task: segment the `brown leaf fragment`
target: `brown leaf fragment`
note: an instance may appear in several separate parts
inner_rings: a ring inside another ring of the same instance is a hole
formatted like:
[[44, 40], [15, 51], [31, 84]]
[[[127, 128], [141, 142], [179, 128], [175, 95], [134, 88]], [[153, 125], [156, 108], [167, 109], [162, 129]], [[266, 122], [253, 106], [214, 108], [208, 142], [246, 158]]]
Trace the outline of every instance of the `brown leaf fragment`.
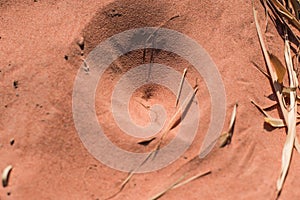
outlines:
[[286, 72], [286, 69], [278, 58], [274, 55], [270, 53], [269, 52], [269, 56], [273, 67], [274, 68], [277, 75], [278, 79], [277, 81], [282, 84], [283, 82], [284, 77]]

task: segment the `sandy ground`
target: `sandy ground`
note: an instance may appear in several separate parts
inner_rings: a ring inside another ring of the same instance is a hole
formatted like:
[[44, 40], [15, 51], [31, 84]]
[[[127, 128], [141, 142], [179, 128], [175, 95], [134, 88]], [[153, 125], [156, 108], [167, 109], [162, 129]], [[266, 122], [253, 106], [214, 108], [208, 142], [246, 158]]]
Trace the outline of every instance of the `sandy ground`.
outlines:
[[[217, 0], [213, 2], [208, 0], [143, 1], [101, 0], [103, 1], [54, 0], [44, 1], [0, 0], [0, 143], [1, 171], [9, 164], [13, 165], [8, 187], [0, 187], [0, 199], [105, 199], [114, 194], [128, 174], [107, 167], [93, 157], [84, 147], [75, 128], [72, 115], [72, 94], [75, 77], [81, 64], [81, 51], [76, 42], [81, 36], [85, 38], [84, 57], [100, 42], [117, 33], [133, 28], [149, 26], [158, 26], [177, 14], [179, 17], [165, 24], [164, 27], [178, 31], [194, 39], [206, 49], [220, 71], [226, 91], [226, 100], [227, 114], [223, 131], [227, 129], [233, 104], [239, 103], [236, 126], [231, 145], [222, 149], [216, 147], [208, 156], [201, 160], [197, 157], [203, 136], [198, 134], [189, 149], [172, 164], [158, 171], [134, 175], [124, 189], [113, 199], [148, 199], [170, 185], [185, 173], [194, 174], [208, 170], [213, 173], [167, 193], [160, 199], [273, 199], [281, 163], [281, 153], [285, 138], [285, 129], [271, 129], [263, 123], [263, 117], [250, 102], [251, 98], [264, 107], [274, 103], [265, 97], [273, 93], [267, 79], [253, 67], [252, 61], [264, 67], [264, 63], [256, 33], [250, 0]], [[96, 110], [99, 121], [109, 133], [108, 138], [123, 149], [135, 152], [150, 151], [152, 143], [149, 148], [136, 144], [136, 140], [122, 134], [112, 121], [107, 101], [114, 85], [128, 67], [140, 64], [139, 52], [135, 52], [130, 59], [120, 58], [118, 62], [125, 70], [106, 71], [104, 78], [99, 82], [96, 98]], [[291, 164], [290, 171], [282, 192], [280, 199], [300, 199], [300, 155], [295, 153]], [[137, 91], [132, 98], [153, 104], [159, 102], [169, 110], [176, 98], [165, 87], [155, 87], [149, 102], [142, 98], [143, 88]], [[271, 52], [283, 59], [283, 43], [274, 26], [269, 25], [266, 40]], [[196, 95], [204, 114], [200, 119], [201, 133], [208, 129], [210, 108], [210, 104], [207, 92], [204, 88]], [[180, 71], [188, 64], [174, 54], [170, 59], [164, 59], [168, 54], [163, 52], [155, 61], [164, 63]], [[144, 117], [145, 108], [132, 101], [130, 107], [132, 116], [139, 124], [144, 124], [150, 119]], [[265, 25], [263, 7], [256, 0], [261, 26]], [[195, 76], [191, 73], [187, 73], [187, 80], [193, 83]], [[17, 89], [13, 84], [17, 80]], [[14, 138], [14, 144], [9, 143]], [[160, 97], [161, 92], [166, 96]]]

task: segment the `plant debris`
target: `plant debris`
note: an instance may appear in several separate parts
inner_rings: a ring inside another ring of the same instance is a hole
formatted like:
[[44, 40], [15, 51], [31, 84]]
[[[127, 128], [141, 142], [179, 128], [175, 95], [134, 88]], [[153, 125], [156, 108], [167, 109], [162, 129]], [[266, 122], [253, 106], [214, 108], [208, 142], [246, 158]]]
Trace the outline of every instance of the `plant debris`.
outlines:
[[176, 98], [175, 106], [176, 108], [179, 102], [179, 98], [180, 98], [183, 85], [185, 77], [187, 72], [187, 68], [185, 68], [183, 72], [182, 76], [178, 90]]
[[167, 188], [165, 189], [161, 192], [157, 194], [151, 198], [149, 199], [152, 200], [156, 200], [163, 196], [165, 194], [172, 189], [183, 180], [185, 176], [183, 176], [179, 178], [176, 182], [172, 184]]
[[[269, 0], [267, 1], [273, 5], [273, 6], [281, 16], [286, 18], [289, 22], [291, 22], [292, 25], [299, 30], [300, 30], [300, 23], [294, 15], [286, 8], [285, 8], [283, 4], [282, 4], [277, 0]], [[299, 2], [298, 3], [299, 5]]]
[[[286, 140], [283, 148], [281, 170], [280, 175], [277, 181], [277, 197], [279, 197], [289, 169], [294, 147], [299, 151], [300, 146], [296, 134], [297, 112], [297, 97], [296, 90], [298, 87], [298, 81], [297, 74], [293, 65], [290, 43], [288, 39], [287, 31], [285, 32], [284, 41], [284, 55], [286, 66], [286, 68], [275, 55], [270, 54], [267, 50], [257, 18], [257, 12], [253, 5], [253, 10], [256, 28], [259, 40], [269, 74], [272, 87], [276, 95], [280, 110], [283, 116], [283, 119], [275, 119], [270, 116], [256, 104], [252, 100], [252, 102], [265, 116], [265, 121], [274, 127], [280, 127], [287, 126], [287, 135]], [[300, 23], [294, 15], [277, 0], [267, 0], [268, 4], [276, 15], [288, 20], [294, 27], [300, 30]], [[286, 71], [288, 75], [289, 85], [288, 87], [283, 85], [283, 81]], [[287, 30], [288, 27], [287, 23], [283, 23], [283, 24]], [[292, 1], [286, 1], [288, 5]], [[292, 34], [298, 39], [296, 34]]]
[[177, 110], [170, 121], [167, 125], [165, 129], [163, 129], [163, 132], [159, 142], [155, 150], [156, 154], [160, 148], [161, 144], [167, 133], [179, 125], [179, 123], [183, 120], [191, 105], [196, 94], [198, 90], [198, 87], [196, 87], [192, 93], [187, 97], [180, 108], [178, 109]]
[[189, 183], [190, 182], [204, 176], [211, 174], [211, 171], [208, 171], [204, 172], [203, 174], [203, 172], [193, 176], [183, 181], [184, 177], [185, 179], [185, 174], [167, 188], [165, 189], [161, 192], [157, 194], [151, 198], [149, 199], [152, 200], [156, 200], [163, 196], [165, 194], [169, 191], [173, 189], [175, 189]]
[[2, 186], [5, 187], [8, 185], [9, 177], [10, 173], [12, 169], [12, 166], [10, 165], [8, 166], [3, 170], [2, 175]]
[[237, 109], [238, 104], [236, 103], [234, 106], [233, 111], [231, 117], [230, 123], [228, 131], [222, 134], [219, 139], [220, 139], [220, 148], [222, 148], [231, 143], [231, 140], [233, 135], [234, 127], [236, 119], [236, 115]]
[[285, 127], [286, 125], [285, 126], [284, 120], [275, 118], [271, 116], [266, 112], [256, 103], [252, 100], [251, 99], [251, 103], [266, 117], [264, 119], [266, 123], [267, 123], [272, 126], [272, 127], [277, 128]]

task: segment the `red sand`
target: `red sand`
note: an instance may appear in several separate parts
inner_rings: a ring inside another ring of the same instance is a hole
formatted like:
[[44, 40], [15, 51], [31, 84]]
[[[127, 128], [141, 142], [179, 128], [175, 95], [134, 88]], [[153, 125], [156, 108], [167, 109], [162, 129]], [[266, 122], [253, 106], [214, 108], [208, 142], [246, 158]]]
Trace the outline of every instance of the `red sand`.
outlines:
[[[270, 130], [264, 126], [263, 117], [250, 103], [251, 98], [264, 107], [274, 104], [265, 97], [272, 93], [268, 80], [253, 67], [252, 61], [263, 67], [264, 62], [256, 33], [250, 0], [210, 1], [164, 0], [159, 2], [147, 0], [141, 2], [133, 1], [109, 0], [97, 1], [60, 0], [14, 1], [1, 0], [0, 5], [0, 91], [0, 139], [1, 171], [9, 164], [13, 165], [8, 187], [0, 189], [0, 199], [105, 199], [116, 192], [128, 174], [107, 167], [94, 158], [84, 147], [76, 131], [72, 116], [72, 93], [74, 80], [81, 63], [79, 46], [75, 43], [82, 35], [85, 39], [84, 57], [100, 42], [113, 35], [128, 29], [147, 26], [158, 26], [177, 14], [179, 17], [167, 23], [164, 27], [184, 33], [195, 40], [207, 50], [220, 71], [226, 90], [227, 113], [224, 131], [228, 128], [229, 119], [234, 103], [239, 102], [236, 126], [232, 142], [228, 147], [222, 149], [216, 148], [202, 161], [197, 156], [203, 137], [198, 135], [188, 150], [175, 162], [165, 168], [154, 172], [134, 175], [124, 189], [115, 199], [148, 199], [170, 185], [186, 172], [191, 175], [211, 169], [211, 174], [169, 192], [160, 199], [272, 199], [275, 193], [276, 183], [280, 170], [282, 149], [285, 139], [285, 129]], [[96, 95], [96, 109], [100, 124], [106, 124], [105, 128], [113, 134], [107, 136], [121, 148], [135, 152], [149, 151], [152, 144], [146, 148], [136, 144], [137, 141], [122, 133], [111, 122], [111, 113], [104, 112], [108, 109], [105, 98]], [[300, 155], [294, 153], [289, 173], [280, 199], [300, 199]], [[268, 29], [267, 42], [270, 51], [282, 58], [283, 42], [271, 24]], [[96, 93], [101, 94], [103, 89], [110, 91], [121, 73], [106, 73]], [[167, 92], [168, 98], [160, 98], [159, 94], [165, 88], [156, 88], [154, 94], [150, 99], [150, 103], [160, 102], [168, 109], [175, 100], [175, 96]], [[150, 119], [141, 117], [145, 111], [132, 100], [130, 112], [137, 123], [144, 124]], [[206, 90], [202, 90], [197, 95], [204, 116], [210, 114], [210, 105]], [[181, 72], [187, 62], [179, 58], [163, 60], [163, 56], [156, 59]], [[120, 58], [121, 65], [132, 66], [141, 63], [133, 54], [133, 59]], [[261, 26], [265, 24], [263, 8], [256, 0]], [[200, 122], [203, 132], [207, 129], [209, 120], [201, 117]], [[188, 73], [187, 80], [193, 85], [195, 76]], [[18, 88], [13, 87], [13, 81], [18, 81]], [[12, 137], [16, 143], [10, 145]], [[134, 95], [139, 96], [140, 90]]]

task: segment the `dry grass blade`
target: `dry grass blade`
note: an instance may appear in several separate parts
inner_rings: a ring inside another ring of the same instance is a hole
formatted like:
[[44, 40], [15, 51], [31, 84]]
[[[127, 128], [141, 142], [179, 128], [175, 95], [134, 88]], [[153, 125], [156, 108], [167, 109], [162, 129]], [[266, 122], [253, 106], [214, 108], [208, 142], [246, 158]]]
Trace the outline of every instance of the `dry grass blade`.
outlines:
[[[280, 23], [284, 25], [293, 36], [295, 40], [299, 43], [300, 42], [298, 34], [294, 33], [295, 29], [294, 31], [290, 26], [289, 21], [285, 20], [284, 19], [284, 15], [283, 15], [279, 12], [277, 7], [272, 3], [268, 0], [268, 3], [269, 7], [272, 11], [275, 16], [276, 20], [278, 20], [278, 23]], [[291, 26], [293, 26], [292, 24]]]
[[272, 117], [266, 112], [256, 103], [252, 100], [251, 99], [251, 103], [266, 117], [264, 119], [266, 123], [267, 123], [276, 128], [284, 127], [286, 126], [283, 120], [281, 119], [274, 118]]
[[296, 56], [295, 54], [294, 60], [295, 58], [294, 66], [297, 72], [297, 78], [299, 75], [299, 67], [300, 53], [300, 46], [298, 46]]
[[153, 197], [152, 196], [151, 200], [155, 200], [160, 198], [161, 197], [169, 191], [173, 189], [179, 188], [180, 187], [191, 182], [192, 181], [207, 175], [211, 174], [211, 171], [207, 171], [205, 172], [203, 174], [203, 172], [189, 178], [183, 181], [182, 180], [184, 179], [185, 175], [184, 175], [174, 183], [170, 186], [164, 190]]
[[192, 93], [186, 98], [182, 105], [176, 112], [171, 119], [164, 130], [163, 129], [162, 135], [154, 151], [152, 151], [152, 153], [154, 152], [155, 153], [153, 158], [155, 158], [155, 157], [159, 150], [163, 140], [169, 132], [171, 130], [174, 128], [183, 120], [189, 109], [198, 90], [198, 87], [196, 87]]
[[151, 152], [143, 161], [142, 163], [138, 165], [135, 169], [130, 172], [129, 173], [125, 180], [122, 183], [119, 190], [112, 195], [105, 199], [106, 200], [112, 199], [113, 198], [119, 194], [124, 189], [126, 185], [131, 179], [137, 170], [144, 165], [153, 154], [155, 152]]
[[140, 165], [138, 165], [135, 169], [130, 172], [126, 179], [122, 182], [120, 190], [121, 192], [123, 189], [132, 177], [137, 170], [141, 168], [139, 167], [141, 167], [147, 162], [149, 158], [153, 155], [154, 151], [152, 151], [143, 161]]
[[10, 165], [8, 166], [3, 170], [2, 175], [2, 186], [5, 187], [8, 185], [9, 175], [12, 169], [12, 166]]
[[299, 17], [300, 11], [300, 2], [297, 0], [291, 0], [291, 1], [295, 15], [296, 19], [299, 20], [300, 16]]
[[278, 82], [282, 84], [283, 83], [283, 79], [285, 75], [286, 71], [286, 69], [278, 58], [274, 55], [269, 53], [270, 60], [272, 64], [272, 65], [274, 68], [278, 78]]
[[268, 22], [268, 15], [267, 6], [267, 2], [266, 1], [268, 0], [262, 0], [265, 12], [265, 19], [266, 17], [265, 21], [266, 19], [265, 24], [265, 28], [266, 26], [265, 31], [266, 32], [267, 32]]
[[220, 144], [221, 142], [220, 146], [221, 148], [226, 146], [227, 145], [231, 143], [231, 139], [233, 134], [234, 126], [236, 120], [236, 116], [237, 108], [238, 104], [236, 103], [234, 106], [230, 121], [230, 123], [228, 131], [220, 136]]
[[237, 102], [234, 106], [234, 107], [231, 118], [229, 127], [229, 131], [228, 132], [232, 133], [233, 127], [234, 129], [234, 124], [236, 120], [237, 106], [238, 106]]
[[187, 68], [185, 68], [183, 72], [182, 76], [178, 90], [176, 98], [175, 107], [177, 107], [181, 93], [185, 77], [187, 72]]
[[166, 21], [162, 23], [155, 29], [153, 33], [152, 32], [148, 38], [147, 37], [146, 43], [156, 34], [158, 30], [164, 26], [166, 24], [174, 19], [179, 17], [179, 14], [178, 14], [174, 16], [173, 16]]
[[146, 57], [146, 52], [147, 46], [146, 48], [148, 42], [151, 42], [152, 45], [150, 57], [150, 62], [149, 66], [148, 73], [146, 81], [148, 82], [150, 79], [151, 74], [151, 70], [153, 66], [154, 60], [154, 49], [156, 49], [156, 40], [157, 32], [166, 24], [172, 20], [180, 16], [178, 14], [170, 18], [166, 21], [162, 23], [149, 35], [144, 44], [143, 59], [142, 59], [144, 64], [145, 63]]
[[177, 188], [189, 183], [190, 182], [204, 176], [211, 174], [211, 171], [208, 171], [204, 172], [203, 174], [203, 172], [191, 177], [192, 178], [188, 178], [188, 179], [177, 184], [171, 189], [173, 189]]
[[300, 24], [296, 17], [294, 17], [292, 13], [291, 13], [277, 0], [268, 0], [277, 10], [277, 11], [285, 17], [299, 30], [300, 30]]
[[285, 110], [285, 106], [280, 90], [281, 92], [282, 87], [281, 86], [277, 81], [278, 79], [277, 75], [273, 70], [272, 65], [267, 49], [265, 45], [260, 27], [258, 22], [257, 15], [257, 11], [256, 11], [253, 6], [253, 10], [255, 22], [256, 27], [260, 43], [263, 53], [267, 66], [271, 78], [272, 86], [276, 94], [277, 99], [280, 107], [282, 111], [284, 118], [285, 123], [287, 120], [287, 111]]
[[122, 183], [121, 185], [121, 189], [119, 190], [122, 190], [132, 177], [135, 171], [136, 170], [132, 170], [127, 177]]
[[[279, 195], [282, 189], [289, 168], [294, 146], [296, 134], [296, 120], [297, 116], [296, 103], [296, 92], [294, 91], [295, 92], [290, 92], [290, 109], [288, 113], [288, 118], [287, 123], [288, 131], [282, 154], [282, 159], [281, 172], [279, 177], [277, 181], [277, 187], [278, 195]], [[289, 42], [286, 38], [285, 43], [285, 58], [287, 66], [288, 74], [289, 74], [290, 86], [291, 88], [298, 87], [298, 83], [297, 79], [296, 74], [293, 67], [292, 60], [290, 53], [290, 47]]]
[[268, 113], [263, 110], [261, 106], [259, 106], [256, 102], [255, 103], [252, 99], [251, 102], [264, 116], [270, 118], [271, 117]]
[[185, 176], [180, 177], [175, 183], [174, 183], [164, 190], [151, 198], [149, 199], [152, 200], [156, 200], [163, 196], [165, 194], [169, 191], [175, 187], [173, 186], [175, 186], [183, 180]]
[[271, 79], [271, 78], [267, 72], [266, 72], [259, 66], [254, 62], [251, 63], [263, 74], [269, 79]]
[[184, 118], [188, 110], [191, 105], [196, 94], [198, 90], [198, 88], [195, 88], [193, 92], [187, 97], [180, 108], [178, 109], [177, 110], [167, 125], [165, 129], [164, 129], [160, 140], [163, 140], [165, 136], [166, 136], [168, 132], [177, 126]]
[[105, 199], [106, 200], [112, 199], [113, 198], [119, 194], [124, 189], [126, 185], [131, 179], [132, 177], [139, 168], [142, 167], [153, 154], [153, 152], [151, 152], [140, 165], [138, 165], [135, 169], [130, 172], [126, 178], [122, 183], [119, 190], [112, 195]]
[[[296, 72], [294, 70], [292, 58], [291, 53], [290, 45], [288, 40], [286, 37], [285, 44], [285, 51], [284, 56], [285, 54], [285, 59], [289, 76], [290, 84], [289, 88], [297, 88], [298, 86], [298, 80], [296, 74]], [[293, 99], [296, 99], [296, 95], [295, 93], [295, 98]]]
[[283, 120], [275, 118], [269, 117], [265, 117], [264, 119], [266, 123], [270, 124], [272, 127], [277, 128], [285, 127], [286, 126], [283, 121]]
[[[281, 85], [277, 82], [278, 78], [276, 73], [273, 71], [271, 59], [270, 60], [269, 54], [265, 45], [260, 27], [258, 22], [257, 15], [257, 11], [256, 11], [253, 6], [253, 10], [255, 22], [256, 27], [260, 43], [263, 53], [271, 79], [272, 83], [272, 85], [276, 93], [277, 99], [281, 108], [284, 108], [284, 104], [280, 93], [281, 89]], [[286, 113], [282, 113], [285, 115], [287, 114]], [[285, 117], [286, 120], [286, 115]]]
[[186, 98], [182, 105], [177, 111], [174, 115], [172, 119], [170, 121], [167, 127], [166, 128], [165, 133], [171, 130], [177, 126], [184, 118], [188, 110], [191, 105], [196, 94], [198, 90], [198, 87], [196, 87], [192, 93]]

